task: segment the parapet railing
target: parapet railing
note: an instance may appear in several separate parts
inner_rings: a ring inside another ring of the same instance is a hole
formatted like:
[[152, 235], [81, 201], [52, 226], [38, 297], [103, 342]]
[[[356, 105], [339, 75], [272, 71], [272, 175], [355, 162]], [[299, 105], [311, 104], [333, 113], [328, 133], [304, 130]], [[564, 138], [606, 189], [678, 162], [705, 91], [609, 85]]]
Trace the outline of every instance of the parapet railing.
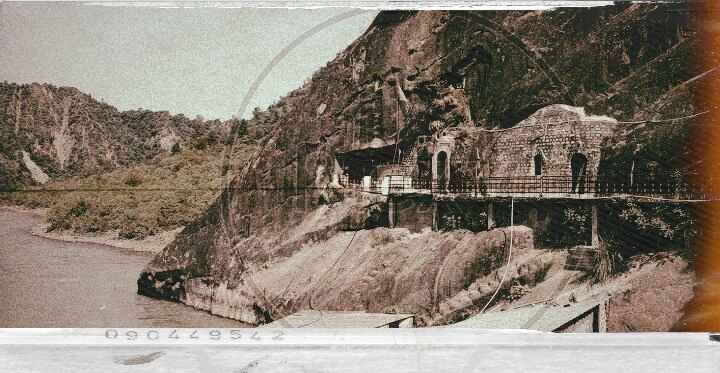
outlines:
[[526, 176], [504, 177], [488, 177], [475, 179], [447, 180], [413, 179], [400, 175], [389, 177], [388, 194], [419, 193], [458, 195], [481, 198], [486, 197], [506, 197], [571, 198], [592, 198], [626, 196], [632, 196], [681, 200], [705, 200], [718, 199], [720, 193], [713, 193], [705, 189], [680, 180], [653, 180], [647, 179], [632, 183], [619, 182], [586, 176]]

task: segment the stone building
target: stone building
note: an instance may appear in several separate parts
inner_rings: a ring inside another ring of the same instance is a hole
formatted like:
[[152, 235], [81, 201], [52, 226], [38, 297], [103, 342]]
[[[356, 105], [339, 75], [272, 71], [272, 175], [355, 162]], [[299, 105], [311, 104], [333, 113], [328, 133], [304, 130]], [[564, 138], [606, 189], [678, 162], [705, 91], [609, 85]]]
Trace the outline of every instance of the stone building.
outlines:
[[[562, 208], [570, 205], [587, 207], [592, 227], [587, 230], [592, 232], [576, 243], [597, 247], [599, 240], [597, 232], [597, 210], [592, 200], [596, 199], [596, 179], [604, 142], [611, 137], [618, 122], [606, 116], [588, 116], [582, 108], [563, 105], [551, 105], [540, 109], [510, 129], [485, 129], [468, 124], [436, 129], [432, 136], [422, 136], [399, 157], [397, 144], [380, 146], [337, 155], [341, 168], [348, 170], [343, 180], [363, 180], [362, 189], [386, 195], [388, 199], [388, 222], [391, 227], [404, 227], [416, 231], [430, 226], [434, 229], [468, 229], [476, 231], [514, 223], [530, 226], [540, 235], [552, 222]], [[515, 199], [515, 209], [510, 213], [509, 199]]]
[[456, 127], [448, 128], [440, 132], [424, 145], [420, 145], [418, 153], [428, 153], [432, 160], [432, 179], [438, 183], [479, 178], [519, 178], [548, 176], [575, 178], [591, 177], [596, 175], [601, 155], [601, 147], [604, 140], [610, 137], [617, 123], [614, 119], [607, 117], [586, 115], [583, 108], [560, 105], [551, 105], [539, 110], [528, 118], [508, 129], [488, 130], [475, 127]]

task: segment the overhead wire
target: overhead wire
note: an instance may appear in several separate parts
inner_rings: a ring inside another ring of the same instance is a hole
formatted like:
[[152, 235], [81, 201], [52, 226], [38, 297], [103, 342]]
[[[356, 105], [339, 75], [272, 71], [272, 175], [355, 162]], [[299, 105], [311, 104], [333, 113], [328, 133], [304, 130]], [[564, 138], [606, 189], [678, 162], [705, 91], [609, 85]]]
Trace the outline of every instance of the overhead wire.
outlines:
[[495, 291], [491, 297], [485, 305], [481, 310], [480, 313], [484, 313], [487, 308], [493, 301], [500, 291], [509, 271], [512, 255], [513, 244], [514, 218], [514, 198], [511, 198], [510, 219], [510, 225], [509, 229], [510, 231], [510, 238], [508, 248], [508, 256], [504, 271], [500, 281]]

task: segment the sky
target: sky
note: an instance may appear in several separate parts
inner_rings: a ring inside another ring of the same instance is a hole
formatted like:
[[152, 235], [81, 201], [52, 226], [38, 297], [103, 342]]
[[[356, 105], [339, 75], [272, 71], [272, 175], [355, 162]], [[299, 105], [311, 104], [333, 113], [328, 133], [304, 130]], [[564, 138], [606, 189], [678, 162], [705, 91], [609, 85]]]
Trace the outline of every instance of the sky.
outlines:
[[[247, 9], [116, 7], [70, 3], [18, 3], [0, 2], [0, 80], [18, 83], [45, 82], [61, 86], [72, 86], [122, 110], [142, 108], [153, 110], [166, 110], [192, 117], [200, 115], [208, 119], [226, 119], [238, 114], [244, 96], [266, 65], [301, 34], [337, 15], [346, 13], [349, 9]], [[319, 68], [331, 60], [366, 30], [377, 13], [369, 11], [348, 18], [325, 28], [302, 42], [276, 64], [252, 98], [243, 117], [249, 117], [254, 107], [264, 108], [300, 85]]]

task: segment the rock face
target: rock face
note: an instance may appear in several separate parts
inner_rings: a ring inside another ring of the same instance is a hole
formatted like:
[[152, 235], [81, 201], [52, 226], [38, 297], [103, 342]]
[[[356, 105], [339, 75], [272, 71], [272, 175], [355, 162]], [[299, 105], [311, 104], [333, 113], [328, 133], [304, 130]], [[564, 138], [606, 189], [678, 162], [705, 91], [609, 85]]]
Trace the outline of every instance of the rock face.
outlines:
[[[586, 108], [587, 115], [608, 115], [621, 121], [694, 113], [691, 78], [699, 74], [691, 62], [695, 38], [692, 15], [676, 4], [628, 4], [594, 8], [536, 12], [382, 12], [363, 35], [313, 76], [307, 84], [292, 92], [264, 112], [255, 113], [273, 128], [264, 134], [261, 148], [210, 208], [147, 266], [139, 281], [140, 293], [184, 300], [196, 306], [257, 323], [306, 301], [327, 308], [363, 308], [365, 299], [338, 290], [336, 299], [329, 296], [333, 282], [317, 284], [317, 279], [333, 262], [298, 261], [297, 273], [272, 269], [309, 249], [302, 244], [309, 239], [331, 242], [339, 237], [334, 231], [352, 210], [366, 218], [365, 224], [371, 226], [373, 201], [363, 201], [331, 187], [342, 172], [337, 159], [342, 155], [366, 151], [382, 161], [396, 161], [397, 150], [408, 150], [420, 135], [432, 135], [450, 127], [471, 125], [487, 128], [510, 128], [539, 109], [555, 103]], [[307, 297], [309, 289], [298, 295], [278, 298], [292, 304], [265, 303], [263, 290], [273, 288], [272, 294], [287, 294], [274, 288], [277, 277], [296, 277], [309, 282], [316, 297]], [[394, 304], [410, 293], [425, 291], [427, 285], [420, 282], [382, 294], [395, 294], [385, 303], [368, 306], [375, 311]], [[348, 278], [346, 287], [359, 286], [370, 267], [359, 267], [335, 276]], [[401, 272], [387, 270], [383, 284], [404, 284]], [[332, 218], [325, 216], [328, 209], [336, 211]], [[444, 253], [433, 262], [440, 267]], [[360, 236], [377, 234], [360, 230]], [[410, 255], [427, 255], [424, 249]], [[381, 255], [397, 255], [389, 249]]]
[[345, 231], [330, 226], [318, 229], [319, 222], [333, 221], [333, 217], [349, 214], [345, 210], [361, 208], [357, 200], [349, 198], [342, 202], [322, 207], [307, 216], [296, 228], [274, 236], [269, 234], [245, 241], [247, 255], [228, 258], [224, 272], [234, 277], [222, 279], [218, 276], [200, 275], [180, 270], [145, 273], [138, 282], [143, 294], [178, 301], [209, 312], [253, 324], [269, 322], [302, 309], [339, 310], [365, 310], [369, 312], [397, 312], [415, 314], [420, 325], [428, 323], [442, 301], [464, 288], [479, 276], [488, 275], [503, 265], [511, 239], [515, 248], [514, 256], [533, 251], [533, 236], [531, 228], [523, 227], [505, 228], [476, 233], [466, 231], [410, 233], [407, 229], [380, 228]]
[[121, 112], [109, 105], [98, 101], [74, 88], [68, 87], [57, 87], [47, 84], [24, 84], [0, 83], [0, 189], [7, 189], [47, 181], [45, 177], [53, 177], [93, 174], [145, 161], [163, 152], [169, 152], [175, 143], [188, 146], [198, 139], [210, 136], [223, 137], [233, 122], [191, 120], [181, 115], [172, 115], [167, 112], [154, 112], [146, 110], [137, 110]]

